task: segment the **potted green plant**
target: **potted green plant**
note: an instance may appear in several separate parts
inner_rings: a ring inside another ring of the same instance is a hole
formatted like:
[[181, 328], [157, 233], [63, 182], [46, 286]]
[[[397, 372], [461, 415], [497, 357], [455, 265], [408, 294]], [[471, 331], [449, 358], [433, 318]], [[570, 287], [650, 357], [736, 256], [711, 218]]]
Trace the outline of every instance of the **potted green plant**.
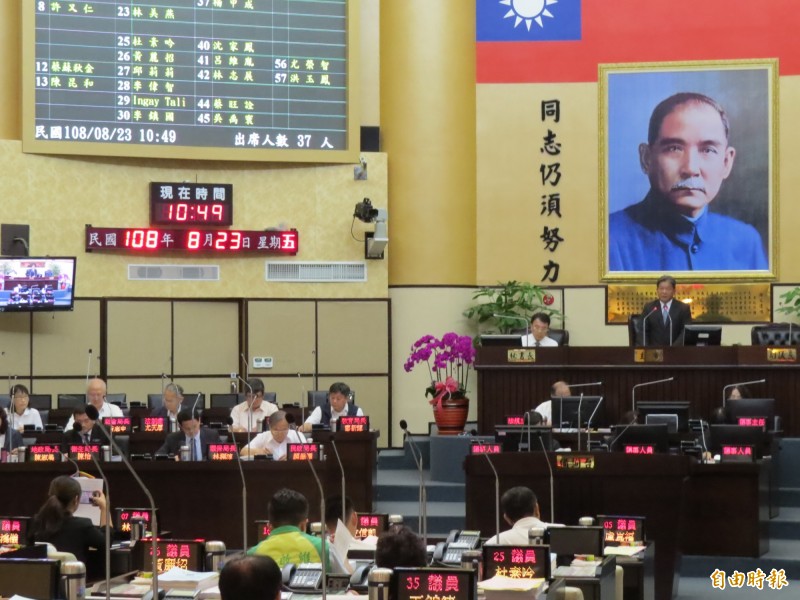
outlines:
[[545, 288], [527, 282], [507, 281], [491, 287], [481, 287], [474, 292], [472, 298], [476, 302], [463, 313], [465, 317], [477, 321], [479, 327], [483, 332], [494, 331], [505, 335], [523, 327], [523, 320], [529, 322], [532, 315], [538, 312], [544, 312], [551, 316], [562, 318], [562, 312], [547, 305], [548, 294]]

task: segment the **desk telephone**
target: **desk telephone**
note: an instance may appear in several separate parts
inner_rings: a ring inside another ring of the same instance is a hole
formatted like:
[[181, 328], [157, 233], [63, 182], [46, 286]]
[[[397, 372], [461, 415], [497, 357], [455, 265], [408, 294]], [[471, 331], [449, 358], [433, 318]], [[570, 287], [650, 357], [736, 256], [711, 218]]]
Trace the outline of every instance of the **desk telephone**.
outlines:
[[[322, 567], [320, 563], [303, 563], [299, 565], [289, 564], [282, 568], [282, 581], [283, 585], [293, 591], [310, 592], [316, 592], [321, 591], [322, 577]], [[352, 575], [327, 573], [328, 592], [337, 592], [349, 589], [366, 592], [367, 588], [369, 572], [374, 565], [366, 565], [356, 568]]]
[[445, 541], [437, 544], [433, 556], [433, 560], [440, 563], [449, 564], [460, 564], [463, 551], [476, 549], [480, 543], [480, 532], [476, 530], [452, 530]]

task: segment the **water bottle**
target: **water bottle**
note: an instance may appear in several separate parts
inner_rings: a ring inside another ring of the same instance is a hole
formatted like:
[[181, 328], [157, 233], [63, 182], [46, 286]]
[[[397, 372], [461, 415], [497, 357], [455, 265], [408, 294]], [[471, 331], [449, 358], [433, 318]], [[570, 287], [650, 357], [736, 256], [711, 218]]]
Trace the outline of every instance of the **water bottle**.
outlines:
[[61, 573], [64, 584], [65, 596], [67, 600], [84, 600], [86, 589], [86, 569], [84, 563], [77, 561], [69, 561], [61, 563]]
[[226, 549], [225, 543], [221, 541], [212, 540], [205, 543], [206, 561], [206, 571], [211, 572], [218, 572], [221, 568]]
[[373, 568], [368, 575], [368, 596], [369, 600], [388, 600], [389, 596], [390, 581], [393, 573], [391, 569], [379, 568]]
[[180, 459], [182, 462], [186, 462], [190, 461], [190, 456], [189, 447], [185, 445], [184, 445], [180, 447]]

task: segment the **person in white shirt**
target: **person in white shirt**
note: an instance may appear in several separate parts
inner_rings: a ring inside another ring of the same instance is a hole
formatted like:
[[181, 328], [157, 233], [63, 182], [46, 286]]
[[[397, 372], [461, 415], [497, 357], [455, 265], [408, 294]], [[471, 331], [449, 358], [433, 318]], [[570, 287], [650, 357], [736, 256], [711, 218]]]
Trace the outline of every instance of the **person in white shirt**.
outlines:
[[344, 416], [363, 416], [363, 411], [353, 403], [349, 402], [351, 391], [348, 385], [342, 382], [336, 382], [329, 387], [328, 402], [321, 407], [316, 407], [302, 425], [302, 431], [307, 432], [312, 431], [314, 425], [320, 424], [330, 426], [331, 421], [335, 421]]
[[522, 337], [522, 347], [557, 347], [558, 343], [553, 339], [548, 337], [550, 322], [550, 316], [543, 312], [537, 312], [531, 318], [531, 333]]
[[487, 540], [486, 545], [529, 545], [529, 530], [534, 527], [544, 529], [557, 525], [551, 524], [540, 520], [540, 511], [536, 495], [529, 488], [522, 486], [517, 486], [506, 491], [501, 498], [501, 508], [503, 515], [503, 519], [511, 528], [491, 537]]
[[[105, 401], [107, 390], [106, 383], [101, 379], [95, 378], [90, 380], [87, 389], [86, 396], [87, 404], [93, 405], [98, 411], [100, 419], [107, 417], [124, 417], [120, 407], [109, 403]], [[65, 427], [65, 431], [71, 430], [74, 422], [71, 416]]]
[[262, 430], [262, 423], [278, 411], [278, 407], [270, 402], [264, 402], [264, 395], [265, 389], [262, 379], [252, 378], [246, 381], [247, 391], [245, 401], [233, 407], [231, 414], [232, 423], [231, 427], [234, 432], [258, 432]]
[[27, 387], [21, 384], [15, 384], [10, 391], [12, 405], [9, 412], [9, 420], [12, 427], [18, 431], [23, 431], [25, 425], [33, 425], [38, 429], [42, 429], [43, 425], [39, 411], [29, 407], [29, 393]]
[[286, 460], [288, 443], [306, 443], [306, 438], [298, 431], [291, 429], [285, 411], [278, 410], [270, 416], [268, 431], [258, 434], [245, 446], [241, 450], [241, 456], [258, 455], [270, 455], [275, 460]]
[[[552, 417], [552, 400], [546, 400], [537, 406], [534, 410], [542, 416], [542, 425], [548, 426], [551, 425]], [[558, 397], [568, 397], [572, 395], [568, 384], [563, 381], [556, 381], [551, 387], [551, 398]]]

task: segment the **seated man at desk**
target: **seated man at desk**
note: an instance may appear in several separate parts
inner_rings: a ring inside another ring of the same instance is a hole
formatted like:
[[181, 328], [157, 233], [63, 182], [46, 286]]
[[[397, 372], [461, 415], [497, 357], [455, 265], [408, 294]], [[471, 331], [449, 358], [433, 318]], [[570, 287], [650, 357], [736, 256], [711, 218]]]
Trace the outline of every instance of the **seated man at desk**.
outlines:
[[375, 563], [376, 567], [393, 569], [400, 567], [427, 567], [427, 552], [422, 539], [406, 526], [400, 525], [382, 533], [378, 540], [376, 548]]
[[[86, 398], [88, 404], [92, 404], [98, 411], [100, 418], [109, 417], [123, 417], [123, 413], [119, 406], [106, 402], [107, 387], [105, 382], [98, 378], [91, 379], [87, 387]], [[73, 425], [73, 418], [71, 417], [65, 426], [65, 431], [69, 431]]]
[[168, 435], [163, 445], [157, 450], [156, 454], [167, 454], [176, 456], [176, 460], [180, 460], [180, 451], [182, 446], [186, 446], [189, 451], [189, 461], [199, 461], [206, 460], [208, 456], [208, 445], [219, 442], [219, 433], [215, 430], [201, 427], [199, 417], [196, 411], [185, 409], [178, 414], [178, 423], [181, 430]]
[[93, 420], [86, 414], [87, 406], [82, 404], [74, 406], [70, 420], [72, 424], [71, 428], [65, 429], [64, 440], [65, 444], [76, 444], [105, 443], [107, 438], [102, 431], [97, 425], [95, 420]]
[[180, 385], [173, 383], [169, 383], [164, 388], [162, 396], [162, 405], [154, 409], [151, 413], [151, 417], [159, 417], [169, 419], [169, 425], [168, 430], [171, 432], [178, 430], [177, 416], [180, 411], [183, 400], [183, 389]]
[[321, 563], [322, 549], [322, 538], [309, 535], [305, 531], [308, 520], [308, 502], [304, 495], [294, 490], [284, 488], [277, 491], [271, 498], [268, 509], [268, 517], [272, 526], [271, 534], [264, 540], [249, 550], [247, 555], [269, 556], [282, 568], [288, 564]]
[[262, 423], [278, 410], [277, 406], [270, 402], [264, 403], [265, 386], [262, 380], [257, 378], [251, 378], [246, 381], [247, 391], [244, 402], [238, 404], [231, 409], [232, 428], [233, 432], [258, 432], [262, 430]]
[[258, 434], [245, 446], [241, 450], [241, 456], [256, 455], [266, 455], [271, 456], [273, 460], [286, 460], [288, 444], [306, 442], [305, 435], [291, 428], [285, 411], [280, 410], [270, 415], [269, 430]]
[[329, 387], [328, 400], [323, 406], [317, 406], [305, 421], [301, 427], [302, 432], [309, 432], [313, 429], [313, 425], [321, 424], [325, 426], [330, 426], [331, 421], [336, 421], [343, 416], [363, 416], [363, 411], [353, 402], [349, 402], [351, 391], [348, 385], [342, 382], [335, 382]]
[[522, 347], [557, 347], [558, 343], [553, 339], [548, 336], [551, 319], [547, 313], [541, 312], [537, 312], [531, 318], [531, 324], [530, 333], [522, 338]]
[[[552, 417], [552, 400], [546, 400], [537, 406], [534, 411], [540, 414], [542, 418], [541, 424], [545, 426], [551, 425]], [[556, 397], [568, 397], [572, 395], [568, 384], [564, 381], [556, 381], [551, 387], [551, 398]]]
[[485, 544], [490, 545], [529, 545], [529, 530], [534, 527], [543, 529], [547, 529], [551, 524], [541, 521], [538, 502], [535, 494], [529, 488], [522, 486], [517, 486], [506, 491], [501, 498], [501, 508], [504, 520], [511, 528], [489, 538]]
[[246, 556], [236, 558], [226, 562], [219, 576], [219, 585], [221, 600], [280, 600], [281, 596], [282, 577], [281, 572], [274, 560], [267, 556]]

